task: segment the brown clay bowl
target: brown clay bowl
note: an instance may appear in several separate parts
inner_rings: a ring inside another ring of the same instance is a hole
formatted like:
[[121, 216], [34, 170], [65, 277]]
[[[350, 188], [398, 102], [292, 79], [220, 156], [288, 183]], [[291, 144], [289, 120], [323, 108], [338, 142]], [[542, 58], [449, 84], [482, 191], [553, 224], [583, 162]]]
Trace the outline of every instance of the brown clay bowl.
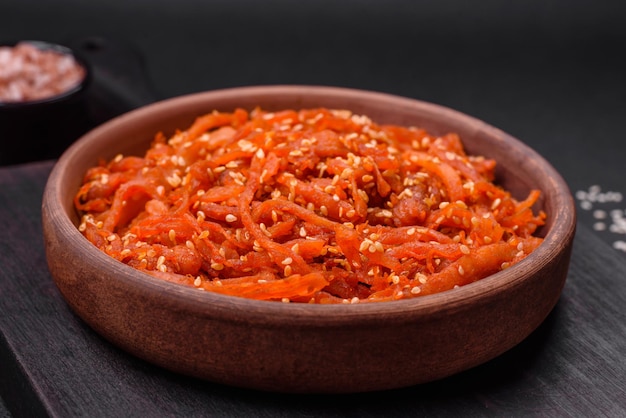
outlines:
[[[71, 309], [102, 336], [129, 353], [170, 370], [224, 384], [269, 391], [300, 393], [338, 393], [370, 391], [410, 386], [442, 378], [484, 363], [517, 345], [540, 325], [556, 304], [566, 279], [575, 227], [575, 211], [572, 196], [560, 175], [538, 154], [513, 137], [477, 119], [437, 105], [379, 93], [327, 87], [295, 86], [264, 86], [211, 91], [168, 100], [130, 112], [87, 133], [62, 155], [49, 177], [43, 200], [43, 226], [50, 273]], [[197, 116], [215, 109], [229, 111], [236, 107], [253, 108], [258, 105], [271, 110], [322, 106], [347, 109], [370, 116], [374, 121], [423, 127], [435, 134], [458, 132], [469, 152], [497, 159], [497, 181], [520, 199], [532, 188], [539, 188], [544, 195], [538, 205], [548, 213], [547, 222], [540, 232], [545, 241], [535, 252], [514, 266], [472, 284], [454, 290], [409, 300], [349, 305], [284, 304], [213, 294], [158, 280], [118, 262], [96, 249], [77, 230], [78, 218], [71, 202], [86, 169], [100, 158], [111, 158], [119, 153], [144, 152], [156, 131], [170, 132], [188, 125]]]

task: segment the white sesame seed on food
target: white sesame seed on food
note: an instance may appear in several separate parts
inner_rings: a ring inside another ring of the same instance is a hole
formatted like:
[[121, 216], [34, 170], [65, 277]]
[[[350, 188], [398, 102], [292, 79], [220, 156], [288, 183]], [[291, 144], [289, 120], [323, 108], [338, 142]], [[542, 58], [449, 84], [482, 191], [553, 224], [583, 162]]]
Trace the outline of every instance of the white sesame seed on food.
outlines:
[[227, 214], [225, 217], [225, 221], [229, 223], [231, 223], [236, 222], [238, 218], [235, 215], [231, 214]]

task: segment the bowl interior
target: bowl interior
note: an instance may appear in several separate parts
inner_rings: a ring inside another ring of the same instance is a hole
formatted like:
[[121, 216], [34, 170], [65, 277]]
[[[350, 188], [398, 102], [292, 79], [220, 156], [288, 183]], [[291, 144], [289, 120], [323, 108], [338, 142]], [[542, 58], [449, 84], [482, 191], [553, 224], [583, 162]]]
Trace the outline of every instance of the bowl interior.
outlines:
[[[323, 107], [350, 110], [357, 114], [367, 115], [376, 122], [422, 127], [436, 136], [455, 131], [459, 134], [468, 153], [494, 158], [497, 162], [496, 181], [519, 199], [524, 199], [532, 188], [542, 190], [542, 197], [535, 205], [534, 210], [544, 210], [547, 214], [546, 224], [537, 232], [547, 240], [521, 263], [482, 280], [463, 287], [461, 291], [431, 295], [402, 302], [429, 305], [435, 310], [441, 303], [440, 296], [445, 295], [446, 301], [470, 299], [483, 292], [491, 292], [500, 285], [522, 279], [545, 266], [561, 248], [563, 239], [573, 234], [575, 219], [573, 201], [565, 182], [549, 163], [529, 147], [502, 131], [470, 116], [438, 105], [381, 93], [330, 87], [302, 86], [262, 86], [219, 90], [185, 96], [164, 101], [122, 115], [91, 131], [75, 143], [62, 155], [49, 180], [49, 193], [67, 217], [59, 222], [65, 222], [64, 229], [82, 245], [86, 242], [76, 228], [79, 218], [73, 206], [73, 198], [87, 169], [103, 158], [110, 159], [117, 155], [142, 155], [158, 131], [169, 135], [177, 129], [186, 128], [197, 117], [213, 110], [231, 111], [238, 107], [250, 109], [260, 107], [271, 110]], [[89, 248], [95, 259], [101, 259], [104, 265], [113, 263], [112, 259], [94, 248]], [[179, 293], [194, 299], [199, 297], [193, 289], [182, 289]], [[175, 285], [166, 282], [149, 285], [170, 288]], [[219, 296], [203, 293], [202, 298]], [[149, 276], [132, 271], [131, 275]], [[150, 278], [145, 281], [159, 282]], [[253, 304], [259, 301], [245, 301]]]

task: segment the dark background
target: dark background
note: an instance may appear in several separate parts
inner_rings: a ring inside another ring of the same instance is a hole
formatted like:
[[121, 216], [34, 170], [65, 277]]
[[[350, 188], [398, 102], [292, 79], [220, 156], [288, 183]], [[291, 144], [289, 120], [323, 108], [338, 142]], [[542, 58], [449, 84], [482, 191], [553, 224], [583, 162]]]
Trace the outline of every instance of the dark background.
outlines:
[[[187, 380], [159, 372], [120, 353], [75, 321], [57, 331], [73, 333], [73, 345], [88, 350], [80, 354], [102, 369], [104, 393], [75, 389], [85, 382], [68, 380], [62, 386], [90, 396], [83, 405], [118, 405], [108, 397], [130, 388], [136, 396], [146, 382], [156, 395], [136, 398], [144, 403], [165, 395], [161, 405], [145, 405], [146, 410], [170, 410], [183, 398], [186, 412], [225, 413], [258, 413], [262, 415], [312, 415], [331, 412], [337, 416], [384, 414], [390, 401], [400, 415], [418, 411], [439, 415], [454, 415], [466, 408], [470, 417], [506, 410], [507, 415], [564, 416], [587, 410], [584, 382], [596, 382], [604, 392], [594, 395], [599, 416], [618, 416], [626, 407], [610, 400], [624, 399], [623, 377], [611, 375], [611, 364], [597, 360], [603, 375], [594, 375], [585, 362], [598, 349], [613, 350], [607, 359], [623, 358], [623, 322], [600, 323], [600, 319], [624, 318], [623, 306], [604, 306], [604, 300], [623, 301], [624, 292], [611, 292], [588, 305], [580, 301], [599, 289], [591, 286], [600, 273], [595, 261], [614, 273], [626, 271], [614, 260], [626, 254], [612, 245], [626, 240], [626, 235], [608, 231], [610, 220], [604, 220], [607, 231], [594, 231], [594, 210], [618, 210], [626, 217], [626, 133], [626, 2], [573, 0], [473, 1], [346, 0], [342, 1], [232, 0], [0, 0], [0, 40], [36, 39], [72, 45], [83, 51], [94, 65], [96, 79], [91, 93], [101, 107], [101, 120], [152, 101], [198, 91], [257, 84], [318, 84], [375, 90], [438, 103], [477, 117], [525, 141], [550, 161], [563, 176], [576, 196], [594, 186], [624, 198], [615, 202], [595, 202], [586, 210], [576, 197], [581, 225], [589, 227], [577, 236], [570, 285], [556, 311], [542, 328], [513, 353], [450, 381], [427, 386], [419, 408], [411, 409], [405, 398], [417, 394], [410, 389], [380, 396], [382, 403], [373, 410], [369, 397], [345, 397], [336, 409], [300, 404], [303, 398], [283, 398], [274, 405], [272, 396], [258, 401], [253, 394]], [[52, 298], [47, 309], [65, 321], [72, 317]], [[78, 400], [49, 400], [48, 410], [72, 410], [67, 404]], [[623, 277], [607, 275], [607, 279], [623, 287]], [[47, 394], [59, 392], [43, 386], [34, 388]], [[502, 379], [502, 370], [514, 373], [512, 380]], [[467, 389], [480, 380], [474, 393]], [[39, 364], [33, 356], [33, 371]], [[85, 375], [98, 376], [95, 369]]]

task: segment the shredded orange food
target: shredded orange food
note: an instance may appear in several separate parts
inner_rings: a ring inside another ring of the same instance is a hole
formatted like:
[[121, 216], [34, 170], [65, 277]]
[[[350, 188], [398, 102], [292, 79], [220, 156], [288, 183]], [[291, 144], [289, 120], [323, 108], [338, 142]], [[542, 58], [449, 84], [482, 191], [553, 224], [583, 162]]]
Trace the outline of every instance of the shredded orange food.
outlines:
[[422, 129], [380, 124], [345, 110], [311, 109], [268, 112], [257, 108], [252, 111], [214, 112], [198, 117], [189, 128], [167, 137], [159, 132], [144, 157], [120, 155], [87, 171], [74, 204], [83, 217], [79, 229], [90, 242], [110, 256], [154, 277], [208, 291], [256, 299], [311, 303], [349, 303], [405, 299], [445, 291], [474, 282], [519, 262], [541, 244], [542, 238], [533, 235], [545, 219], [545, 213], [531, 210], [541, 193], [533, 189], [522, 202], [494, 183], [495, 160], [467, 155], [457, 133], [436, 137]]

